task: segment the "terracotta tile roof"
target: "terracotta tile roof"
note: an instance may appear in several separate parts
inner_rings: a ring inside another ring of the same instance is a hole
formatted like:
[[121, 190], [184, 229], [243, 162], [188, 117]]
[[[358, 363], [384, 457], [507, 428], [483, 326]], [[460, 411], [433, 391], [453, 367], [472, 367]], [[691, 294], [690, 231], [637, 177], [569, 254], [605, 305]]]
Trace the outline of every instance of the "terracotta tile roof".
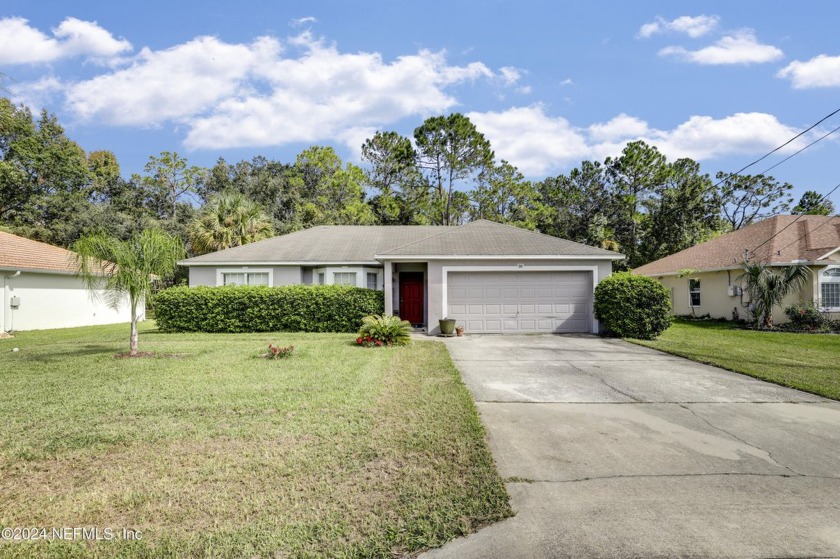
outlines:
[[734, 268], [742, 262], [746, 253], [750, 253], [750, 259], [778, 264], [790, 263], [796, 260], [817, 261], [828, 253], [840, 247], [840, 216], [812, 216], [779, 215], [769, 218], [637, 268], [633, 272], [643, 275], [669, 274], [686, 269], [706, 270]]
[[10, 270], [38, 270], [65, 273], [75, 273], [78, 269], [75, 258], [75, 253], [62, 248], [0, 231], [0, 268]]

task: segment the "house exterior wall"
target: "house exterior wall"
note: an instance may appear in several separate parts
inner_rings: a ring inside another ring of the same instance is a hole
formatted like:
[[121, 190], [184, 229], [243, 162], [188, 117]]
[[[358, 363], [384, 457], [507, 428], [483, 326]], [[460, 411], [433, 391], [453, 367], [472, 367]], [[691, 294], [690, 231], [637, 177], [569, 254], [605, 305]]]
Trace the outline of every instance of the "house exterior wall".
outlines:
[[215, 286], [217, 279], [217, 268], [213, 267], [190, 266], [189, 269], [189, 287], [202, 286]]
[[[727, 271], [703, 272], [680, 278], [676, 276], [653, 276], [671, 291], [671, 300], [674, 315], [681, 316], [694, 314], [698, 316], [708, 315], [712, 318], [733, 320], [733, 311], [737, 309], [738, 319], [750, 320], [749, 297], [745, 292], [742, 296], [728, 296], [728, 286], [739, 286], [743, 289], [744, 283], [737, 280], [742, 271], [736, 269]], [[813, 301], [817, 290], [818, 273], [822, 268], [812, 268], [813, 275], [800, 292], [790, 294], [780, 307], [776, 307], [773, 312], [774, 323], [783, 323], [788, 321], [783, 309], [794, 304]], [[700, 305], [692, 309], [690, 305], [689, 286], [690, 277], [700, 281]], [[832, 313], [836, 319], [840, 313]]]
[[[444, 276], [444, 268], [454, 272], [453, 268], [466, 266], [472, 268], [484, 267], [498, 271], [504, 270], [517, 271], [536, 271], [545, 267], [566, 267], [571, 269], [594, 268], [597, 273], [596, 283], [610, 275], [612, 270], [612, 262], [608, 260], [590, 260], [586, 259], [574, 260], [549, 260], [541, 259], [537, 260], [483, 259], [471, 259], [467, 260], [452, 259], [429, 261], [426, 265], [426, 293], [427, 333], [434, 336], [439, 333], [439, 320], [444, 317], [445, 310], [443, 308], [446, 283]], [[386, 313], [393, 313], [396, 297], [395, 292], [391, 292], [390, 298], [386, 290]], [[405, 263], [396, 264], [398, 270], [407, 271]]]
[[[99, 325], [130, 322], [131, 317], [128, 299], [124, 300], [117, 309], [111, 308], [107, 303], [102, 290], [97, 290], [98, 298], [94, 298], [80, 279], [72, 275], [23, 272], [18, 277], [5, 279], [0, 286], [0, 300], [2, 304], [0, 315], [0, 325], [4, 331], [62, 328], [93, 325]], [[11, 309], [12, 297], [19, 297], [19, 308]], [[142, 317], [145, 313], [145, 309], [141, 302], [138, 312]], [[3, 275], [12, 275], [9, 271]]]

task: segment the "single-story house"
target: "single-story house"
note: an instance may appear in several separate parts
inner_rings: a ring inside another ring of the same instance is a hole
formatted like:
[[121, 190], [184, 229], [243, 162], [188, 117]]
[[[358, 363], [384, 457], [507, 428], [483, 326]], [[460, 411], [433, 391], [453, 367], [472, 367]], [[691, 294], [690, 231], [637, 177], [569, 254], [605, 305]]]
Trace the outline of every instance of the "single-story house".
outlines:
[[131, 322], [130, 309], [127, 301], [116, 309], [109, 306], [101, 295], [97, 297], [92, 294], [77, 275], [76, 254], [65, 249], [0, 231], [0, 308], [0, 330], [6, 332]]
[[758, 222], [637, 268], [633, 272], [655, 278], [670, 289], [674, 315], [706, 316], [729, 319], [749, 317], [749, 296], [744, 290], [744, 283], [738, 280], [745, 257], [753, 261], [765, 262], [774, 267], [783, 267], [796, 263], [809, 265], [813, 276], [801, 292], [789, 295], [782, 306], [774, 310], [773, 318], [775, 322], [785, 322], [784, 308], [792, 304], [813, 301], [834, 318], [840, 318], [840, 216], [810, 216], [778, 215]]
[[189, 286], [323, 284], [340, 284], [384, 291], [385, 313], [398, 315], [431, 334], [439, 333], [439, 318], [453, 318], [470, 333], [552, 332], [598, 332], [598, 325], [593, 315], [593, 290], [599, 281], [611, 274], [613, 261], [625, 258], [617, 253], [514, 227], [479, 219], [461, 226], [320, 226], [184, 260], [180, 264], [189, 267]]

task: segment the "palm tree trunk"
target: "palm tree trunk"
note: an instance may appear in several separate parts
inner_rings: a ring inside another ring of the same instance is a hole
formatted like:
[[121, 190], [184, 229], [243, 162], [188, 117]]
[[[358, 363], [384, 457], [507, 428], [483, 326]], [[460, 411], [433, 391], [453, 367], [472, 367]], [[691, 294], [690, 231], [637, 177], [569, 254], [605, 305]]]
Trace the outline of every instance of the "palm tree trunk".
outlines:
[[768, 329], [773, 329], [772, 309], [769, 312], [765, 313], [764, 318], [764, 326]]
[[131, 322], [130, 345], [130, 349], [129, 356], [135, 357], [138, 353], [138, 330], [137, 323], [138, 319], [137, 312], [137, 302], [133, 300], [131, 302]]

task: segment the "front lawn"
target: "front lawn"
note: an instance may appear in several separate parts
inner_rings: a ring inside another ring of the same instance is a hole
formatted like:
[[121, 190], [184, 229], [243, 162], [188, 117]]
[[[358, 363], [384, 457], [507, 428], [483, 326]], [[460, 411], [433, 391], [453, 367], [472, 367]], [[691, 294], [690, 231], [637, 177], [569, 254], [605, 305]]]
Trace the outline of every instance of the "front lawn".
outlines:
[[801, 334], [744, 330], [731, 323], [714, 321], [690, 321], [678, 320], [657, 339], [652, 341], [628, 340], [634, 343], [727, 369], [779, 384], [835, 399], [840, 399], [840, 336], [828, 334]]
[[[365, 349], [353, 346], [350, 334], [162, 334], [148, 322], [141, 330], [140, 349], [169, 356], [137, 359], [114, 359], [113, 354], [127, 350], [127, 325], [21, 333], [0, 343], [0, 527], [89, 527], [139, 530], [141, 541], [12, 544], [0, 542], [0, 557], [44, 556], [391, 557], [442, 543], [512, 514], [504, 487], [496, 471], [474, 406], [442, 343], [418, 342], [403, 348]], [[271, 342], [297, 347], [293, 358], [269, 361], [256, 356]]]

